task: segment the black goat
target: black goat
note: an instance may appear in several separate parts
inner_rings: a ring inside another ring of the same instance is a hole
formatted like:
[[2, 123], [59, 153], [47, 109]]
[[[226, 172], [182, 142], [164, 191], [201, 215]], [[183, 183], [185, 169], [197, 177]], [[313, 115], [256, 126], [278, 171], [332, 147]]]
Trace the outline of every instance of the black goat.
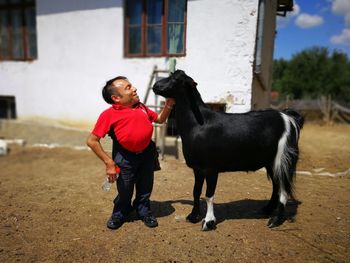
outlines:
[[194, 204], [192, 211], [187, 217], [190, 222], [195, 223], [200, 221], [200, 197], [204, 180], [205, 178], [207, 185], [206, 193], [207, 213], [202, 225], [202, 230], [214, 229], [216, 222], [213, 209], [213, 200], [219, 172], [232, 171], [255, 171], [261, 168], [266, 167], [268, 177], [272, 180], [273, 190], [270, 202], [262, 209], [266, 213], [272, 215], [268, 222], [270, 228], [280, 225], [284, 222], [284, 212], [288, 197], [293, 197], [293, 181], [299, 152], [298, 147], [299, 132], [303, 125], [303, 117], [293, 110], [279, 111], [275, 110], [253, 111], [241, 114], [223, 113], [210, 110], [202, 100], [194, 81], [181, 70], [177, 70], [170, 76], [156, 82], [153, 87], [153, 91], [157, 94], [165, 97], [176, 98], [176, 119], [177, 127], [182, 138], [183, 152], [187, 165], [194, 169], [195, 181], [193, 192]]

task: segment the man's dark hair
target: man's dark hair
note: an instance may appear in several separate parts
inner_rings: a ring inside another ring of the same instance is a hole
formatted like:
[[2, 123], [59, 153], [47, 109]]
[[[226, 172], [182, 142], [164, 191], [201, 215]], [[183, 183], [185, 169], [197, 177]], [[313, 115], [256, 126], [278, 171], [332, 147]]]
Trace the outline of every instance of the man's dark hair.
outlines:
[[102, 95], [105, 101], [109, 104], [113, 104], [114, 102], [111, 97], [112, 95], [116, 95], [114, 91], [115, 90], [115, 86], [113, 84], [114, 81], [119, 79], [123, 80], [127, 79], [127, 78], [123, 76], [119, 76], [112, 79], [108, 80], [102, 90]]

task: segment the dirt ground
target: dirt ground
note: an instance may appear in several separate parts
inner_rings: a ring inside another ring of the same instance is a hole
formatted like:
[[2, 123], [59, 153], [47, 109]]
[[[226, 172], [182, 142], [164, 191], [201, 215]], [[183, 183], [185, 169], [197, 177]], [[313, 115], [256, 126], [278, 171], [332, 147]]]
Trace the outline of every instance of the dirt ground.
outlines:
[[[246, 173], [224, 173], [220, 175], [215, 197], [215, 214], [217, 218], [217, 229], [209, 232], [200, 231], [201, 224], [186, 223], [185, 217], [192, 209], [192, 190], [194, 179], [191, 170], [182, 162], [169, 155], [161, 162], [162, 170], [156, 173], [152, 202], [152, 208], [159, 221], [159, 227], [150, 229], [134, 216], [117, 231], [106, 229], [106, 221], [110, 215], [115, 194], [115, 186], [109, 193], [102, 192], [101, 185], [105, 177], [103, 164], [89, 151], [79, 148], [73, 149], [68, 146], [83, 146], [88, 132], [19, 122], [0, 122], [0, 136], [9, 139], [25, 139], [27, 145], [10, 144], [10, 154], [0, 158], [0, 262], [280, 262], [350, 262], [350, 145], [350, 125], [321, 126], [316, 124], [306, 124], [301, 134], [300, 148], [301, 153], [296, 182], [296, 192], [297, 202], [288, 202], [288, 220], [281, 226], [272, 230], [266, 227], [267, 219], [259, 213], [259, 209], [267, 202], [271, 194], [271, 185], [264, 172]], [[36, 143], [55, 143], [67, 146], [55, 148], [32, 146]], [[204, 216], [206, 207], [203, 199], [202, 212]]]

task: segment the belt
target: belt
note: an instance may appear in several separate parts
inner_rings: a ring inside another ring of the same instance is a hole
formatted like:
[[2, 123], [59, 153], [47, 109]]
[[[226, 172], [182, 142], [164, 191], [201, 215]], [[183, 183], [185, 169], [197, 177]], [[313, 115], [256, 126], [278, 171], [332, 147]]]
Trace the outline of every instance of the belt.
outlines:
[[130, 151], [120, 146], [119, 149], [121, 151], [123, 151], [129, 154], [133, 154], [138, 155], [144, 152], [146, 150], [140, 151], [135, 151], [137, 152], [131, 151]]
[[124, 148], [118, 141], [119, 140], [113, 140], [113, 149], [115, 149], [117, 151], [124, 151], [126, 153], [138, 155], [146, 151], [148, 147], [148, 145], [144, 150], [140, 151], [135, 151], [137, 152], [130, 151]]

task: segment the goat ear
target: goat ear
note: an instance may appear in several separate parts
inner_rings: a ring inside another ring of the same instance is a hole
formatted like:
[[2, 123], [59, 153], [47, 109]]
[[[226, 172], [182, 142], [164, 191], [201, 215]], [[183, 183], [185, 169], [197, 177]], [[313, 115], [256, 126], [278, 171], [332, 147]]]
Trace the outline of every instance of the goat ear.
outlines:
[[185, 83], [190, 86], [196, 88], [197, 87], [197, 83], [190, 77], [186, 76], [188, 78], [185, 79]]
[[204, 120], [201, 112], [200, 111], [196, 102], [196, 97], [194, 93], [196, 91], [193, 89], [186, 89], [189, 98], [190, 104], [190, 106], [195, 118], [200, 126], [204, 124]]

